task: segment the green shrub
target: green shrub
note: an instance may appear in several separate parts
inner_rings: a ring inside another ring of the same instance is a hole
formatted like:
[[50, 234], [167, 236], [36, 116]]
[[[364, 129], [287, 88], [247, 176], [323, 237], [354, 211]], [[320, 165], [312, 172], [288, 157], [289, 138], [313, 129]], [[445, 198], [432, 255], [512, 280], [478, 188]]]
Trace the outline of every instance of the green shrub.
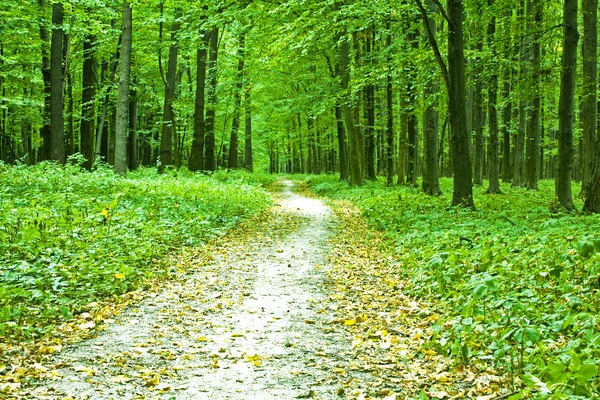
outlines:
[[384, 231], [391, 244], [399, 277], [406, 279], [408, 294], [436, 304], [443, 314], [431, 339], [431, 345], [453, 357], [457, 363], [469, 363], [482, 368], [493, 367], [513, 380], [518, 375], [525, 384], [517, 398], [533, 393], [542, 394], [546, 390], [557, 398], [579, 396], [586, 398], [599, 396], [598, 364], [600, 360], [600, 291], [600, 215], [550, 214], [549, 205], [553, 199], [553, 182], [541, 181], [539, 192], [502, 185], [503, 195], [485, 195], [485, 188], [476, 187], [474, 196], [477, 211], [449, 207], [452, 185], [450, 180], [442, 179], [443, 197], [429, 197], [416, 188], [398, 187], [385, 188], [382, 182], [369, 182], [360, 187], [350, 188], [333, 177], [319, 176], [310, 179], [315, 192], [334, 198], [353, 200], [372, 226]]
[[68, 165], [63, 168], [50, 163], [42, 163], [33, 167], [20, 166], [14, 167], [0, 166], [0, 336], [21, 335], [26, 339], [52, 329], [55, 318], [68, 318], [90, 302], [110, 296], [116, 296], [139, 287], [151, 277], [168, 273], [161, 262], [169, 251], [196, 245], [224, 232], [242, 220], [267, 208], [270, 203], [270, 196], [248, 177], [239, 173], [237, 178], [222, 179], [186, 172], [173, 171], [159, 176], [154, 169], [143, 169], [124, 178], [114, 175], [110, 169], [101, 166], [95, 173], [82, 172], [77, 165]]

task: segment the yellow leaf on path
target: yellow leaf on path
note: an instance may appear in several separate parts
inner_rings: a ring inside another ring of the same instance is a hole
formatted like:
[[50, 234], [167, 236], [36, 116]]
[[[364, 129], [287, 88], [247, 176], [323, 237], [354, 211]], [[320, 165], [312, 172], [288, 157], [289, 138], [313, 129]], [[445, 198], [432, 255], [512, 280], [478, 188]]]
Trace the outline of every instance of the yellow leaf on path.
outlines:
[[80, 365], [76, 366], [74, 366], [73, 369], [76, 373], [77, 372], [83, 373], [88, 376], [92, 376], [96, 375], [96, 370], [92, 369], [92, 368]]
[[122, 273], [115, 273], [114, 276], [116, 279], [124, 279], [125, 277], [126, 276]]
[[355, 325], [357, 322], [357, 321], [353, 319], [349, 319], [344, 321], [344, 325], [349, 326]]
[[245, 357], [245, 360], [252, 363], [256, 366], [260, 366], [262, 365], [262, 361], [260, 356], [256, 354], [254, 355], [249, 355]]
[[125, 375], [120, 375], [113, 377], [108, 380], [112, 383], [118, 383], [122, 384], [128, 382], [132, 380], [132, 378], [128, 377]]
[[144, 386], [149, 387], [158, 385], [160, 381], [160, 377], [159, 375], [155, 375], [146, 380], [144, 380]]
[[96, 324], [94, 323], [96, 322], [90, 321], [89, 322], [79, 325], [79, 328], [83, 330], [91, 329], [95, 328]]

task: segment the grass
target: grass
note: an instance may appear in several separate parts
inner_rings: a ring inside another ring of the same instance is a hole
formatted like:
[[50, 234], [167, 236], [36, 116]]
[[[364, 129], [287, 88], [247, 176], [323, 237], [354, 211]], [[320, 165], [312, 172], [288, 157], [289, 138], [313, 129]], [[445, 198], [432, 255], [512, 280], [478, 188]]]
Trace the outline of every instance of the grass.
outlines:
[[[388, 240], [398, 276], [406, 281], [405, 292], [434, 304], [440, 311], [441, 318], [429, 335], [428, 347], [453, 358], [456, 364], [468, 364], [481, 370], [492, 369], [503, 375], [515, 394], [511, 398], [586, 398], [599, 396], [600, 330], [598, 313], [600, 309], [600, 216], [549, 212], [553, 205], [553, 181], [541, 181], [539, 192], [502, 185], [503, 195], [486, 195], [484, 187], [474, 188], [476, 212], [451, 207], [452, 180], [442, 179], [443, 196], [429, 197], [416, 188], [400, 187], [385, 187], [383, 181], [369, 182], [361, 187], [351, 188], [333, 176], [308, 177], [314, 192], [335, 199], [346, 199], [355, 203], [372, 226], [384, 232]], [[581, 210], [581, 202], [578, 198], [575, 202]]]
[[140, 288], [151, 278], [170, 273], [164, 261], [167, 254], [187, 246], [196, 246], [234, 227], [238, 222], [264, 210], [272, 203], [270, 197], [262, 187], [276, 179], [265, 174], [231, 173], [219, 172], [210, 177], [181, 171], [158, 176], [154, 169], [144, 169], [123, 177], [115, 176], [110, 169], [101, 167], [94, 173], [83, 172], [76, 166], [60, 167], [46, 162], [32, 167], [21, 166], [13, 167], [0, 165], [0, 336], [9, 341], [29, 340], [50, 333], [55, 325], [79, 312], [85, 304]]

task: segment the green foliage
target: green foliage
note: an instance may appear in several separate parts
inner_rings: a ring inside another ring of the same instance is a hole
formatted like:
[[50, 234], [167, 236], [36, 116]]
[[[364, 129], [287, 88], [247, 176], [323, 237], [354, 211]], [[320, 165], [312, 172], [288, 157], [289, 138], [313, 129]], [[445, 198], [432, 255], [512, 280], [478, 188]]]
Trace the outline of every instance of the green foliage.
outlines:
[[[270, 199], [257, 180], [244, 173], [229, 174], [221, 173], [214, 178], [180, 171], [158, 176], [154, 169], [144, 169], [125, 178], [115, 176], [109, 168], [101, 166], [95, 173], [82, 173], [77, 165], [59, 167], [53, 164], [42, 163], [34, 167], [10, 167], [0, 165], [0, 336], [20, 335], [24, 338], [32, 337], [51, 329], [56, 321], [71, 317], [84, 305], [96, 300], [121, 294], [143, 286], [148, 278], [171, 273], [165, 263], [165, 254], [183, 247], [196, 245], [224, 232], [242, 220], [268, 207]], [[268, 179], [261, 175], [257, 178], [264, 183]]]
[[385, 188], [381, 182], [369, 183], [359, 188], [351, 188], [329, 176], [310, 178], [315, 192], [339, 199], [348, 199], [355, 202], [369, 222], [383, 231], [393, 244], [398, 275], [408, 281], [404, 289], [409, 294], [435, 304], [442, 316], [435, 331], [429, 333], [432, 346], [454, 358], [457, 363], [469, 364], [481, 369], [493, 368], [505, 376], [518, 394], [511, 398], [587, 398], [599, 396], [600, 333], [598, 329], [600, 302], [600, 219], [597, 215], [551, 214], [548, 206], [553, 198], [553, 182], [542, 181], [538, 192], [503, 185], [504, 195], [485, 195], [485, 188], [475, 188], [476, 212], [448, 207], [452, 181], [442, 180], [443, 197], [428, 197], [417, 189], [404, 187]]

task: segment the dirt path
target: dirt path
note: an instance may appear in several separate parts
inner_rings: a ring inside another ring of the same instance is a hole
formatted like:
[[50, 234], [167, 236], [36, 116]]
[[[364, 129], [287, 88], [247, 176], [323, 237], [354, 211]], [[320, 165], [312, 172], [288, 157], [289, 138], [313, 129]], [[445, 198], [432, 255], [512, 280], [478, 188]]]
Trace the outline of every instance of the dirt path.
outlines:
[[[324, 290], [326, 245], [335, 228], [335, 222], [329, 209], [319, 200], [306, 198], [292, 192], [293, 184], [285, 180], [279, 209], [281, 221], [272, 231], [258, 232], [240, 246], [231, 240], [211, 264], [199, 268], [127, 312], [96, 338], [69, 347], [56, 357], [52, 377], [29, 393], [34, 398], [49, 399], [70, 397], [76, 399], [280, 399], [311, 398], [330, 399], [344, 397], [343, 383], [353, 378], [345, 369], [351, 360], [351, 345], [343, 332], [332, 327], [335, 303], [329, 302]], [[288, 234], [282, 234], [277, 228], [298, 220], [303, 221]], [[365, 381], [364, 373], [356, 371], [357, 377]]]

